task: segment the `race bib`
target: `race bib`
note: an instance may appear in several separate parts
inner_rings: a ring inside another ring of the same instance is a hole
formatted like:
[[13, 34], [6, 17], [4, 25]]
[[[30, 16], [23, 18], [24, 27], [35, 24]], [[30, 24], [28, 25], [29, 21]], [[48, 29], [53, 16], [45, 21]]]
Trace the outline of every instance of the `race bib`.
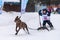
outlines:
[[47, 16], [44, 16], [44, 19], [47, 20]]

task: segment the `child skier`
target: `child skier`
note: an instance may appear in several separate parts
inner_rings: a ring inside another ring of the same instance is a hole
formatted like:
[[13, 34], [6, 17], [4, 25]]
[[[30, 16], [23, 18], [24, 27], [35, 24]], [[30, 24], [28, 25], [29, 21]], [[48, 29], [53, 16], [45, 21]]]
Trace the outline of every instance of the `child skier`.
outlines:
[[[51, 31], [53, 28], [53, 26], [51, 22], [50, 23], [50, 18], [51, 12], [46, 9], [43, 9], [41, 13], [41, 9], [39, 12], [39, 15], [42, 16], [43, 22], [43, 27], [46, 27], [47, 29], [46, 24], [47, 23], [48, 23], [50, 27]], [[38, 29], [39, 29], [39, 28], [38, 27]]]

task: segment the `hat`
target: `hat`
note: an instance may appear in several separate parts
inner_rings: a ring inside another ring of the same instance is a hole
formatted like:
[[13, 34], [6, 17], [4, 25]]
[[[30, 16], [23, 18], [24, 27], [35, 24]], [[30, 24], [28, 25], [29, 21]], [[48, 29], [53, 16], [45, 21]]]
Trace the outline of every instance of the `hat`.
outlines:
[[42, 10], [47, 12], [47, 9], [44, 9]]

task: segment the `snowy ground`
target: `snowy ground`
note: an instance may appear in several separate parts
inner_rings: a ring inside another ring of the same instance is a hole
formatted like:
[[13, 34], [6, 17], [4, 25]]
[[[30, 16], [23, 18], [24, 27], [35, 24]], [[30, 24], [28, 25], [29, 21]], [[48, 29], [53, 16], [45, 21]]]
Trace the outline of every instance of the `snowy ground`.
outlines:
[[[30, 35], [29, 35], [26, 33], [21, 29], [19, 33], [17, 34], [19, 35], [15, 35], [15, 26], [14, 19], [17, 15], [20, 16], [20, 13], [16, 12], [10, 12], [6, 13], [8, 12], [2, 12], [4, 13], [0, 14], [0, 40], [60, 40], [60, 15], [58, 14], [52, 14], [51, 17], [51, 21], [54, 26], [55, 30], [48, 31], [46, 30], [42, 31], [32, 30], [29, 29]], [[35, 28], [35, 29], [39, 27], [39, 20], [38, 13], [25, 13], [27, 14], [23, 14], [21, 18], [21, 20], [27, 23], [28, 27]]]

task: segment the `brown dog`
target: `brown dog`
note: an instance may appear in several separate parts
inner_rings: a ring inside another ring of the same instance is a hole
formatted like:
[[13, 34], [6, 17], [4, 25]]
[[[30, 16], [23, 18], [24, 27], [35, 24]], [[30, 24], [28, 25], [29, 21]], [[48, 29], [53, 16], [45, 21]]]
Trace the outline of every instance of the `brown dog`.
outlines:
[[[16, 31], [15, 35], [17, 35], [20, 29], [21, 29], [22, 27], [25, 32], [25, 28], [26, 29], [29, 35], [29, 29], [28, 31], [27, 24], [26, 23], [21, 21], [20, 18], [22, 18], [17, 16], [14, 21], [16, 24]], [[19, 29], [17, 29], [18, 27]]]

